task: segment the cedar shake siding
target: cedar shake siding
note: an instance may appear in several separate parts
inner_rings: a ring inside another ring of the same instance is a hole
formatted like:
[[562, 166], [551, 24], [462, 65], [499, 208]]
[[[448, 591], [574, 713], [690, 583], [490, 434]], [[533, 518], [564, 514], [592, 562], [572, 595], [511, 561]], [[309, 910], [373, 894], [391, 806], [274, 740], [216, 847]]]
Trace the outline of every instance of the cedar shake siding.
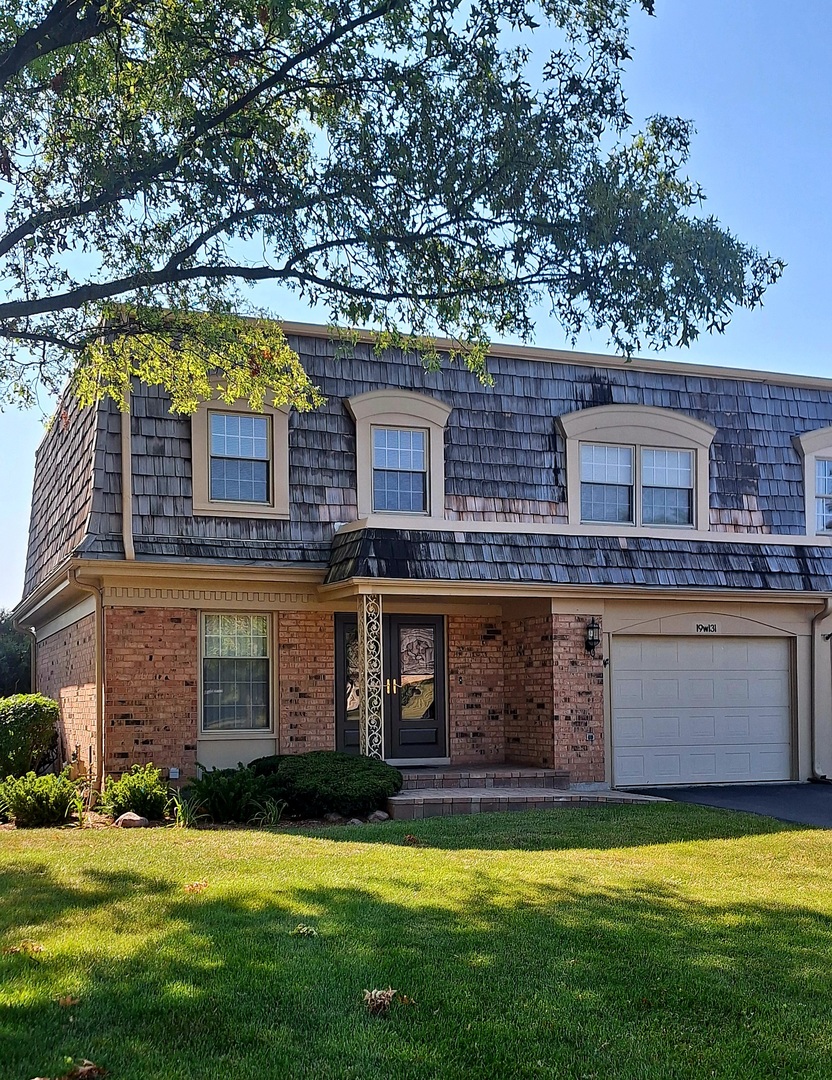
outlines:
[[[352, 356], [335, 357], [337, 345], [326, 338], [290, 337], [310, 375], [327, 397], [326, 405], [312, 413], [291, 413], [289, 437], [290, 520], [196, 516], [192, 512], [191, 422], [188, 417], [170, 415], [166, 396], [156, 388], [136, 387], [132, 401], [133, 509], [137, 559], [176, 558], [253, 562], [263, 565], [326, 565], [336, 526], [357, 518], [355, 426], [344, 401], [350, 396], [387, 387], [412, 389], [452, 405], [445, 436], [446, 520], [562, 524], [566, 521], [565, 449], [556, 418], [583, 408], [612, 403], [649, 405], [683, 412], [716, 427], [709, 467], [710, 531], [801, 536], [805, 531], [803, 467], [791, 437], [832, 424], [832, 395], [821, 389], [685, 374], [684, 368], [649, 372], [613, 359], [607, 367], [495, 356], [488, 362], [495, 386], [483, 388], [471, 374], [455, 365], [427, 373], [415, 355], [392, 352], [388, 358], [376, 358], [370, 345], [358, 344]], [[104, 403], [99, 443], [109, 440], [96, 477], [96, 512], [83, 549], [87, 557], [112, 558], [120, 540], [120, 455], [110, 437], [121, 418]], [[33, 516], [32, 553], [56, 547], [54, 539], [44, 540], [42, 514]], [[29, 574], [27, 592], [36, 578]]]

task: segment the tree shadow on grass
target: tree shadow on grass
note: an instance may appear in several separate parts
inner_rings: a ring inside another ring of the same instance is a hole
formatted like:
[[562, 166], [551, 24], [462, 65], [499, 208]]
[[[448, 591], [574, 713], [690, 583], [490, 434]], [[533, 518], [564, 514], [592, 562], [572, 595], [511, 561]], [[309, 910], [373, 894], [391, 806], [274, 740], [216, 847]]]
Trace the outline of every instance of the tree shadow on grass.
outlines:
[[580, 849], [603, 850], [695, 841], [730, 839], [792, 831], [805, 831], [807, 827], [756, 815], [670, 802], [645, 804], [565, 808], [549, 810], [438, 817], [354, 827], [344, 826], [302, 830], [304, 835], [333, 841], [391, 844], [411, 844], [447, 850], [495, 850], [552, 851]]
[[[576, 875], [551, 883], [508, 882], [504, 875], [459, 869], [463, 882], [421, 881], [418, 874], [383, 883], [244, 888], [224, 897], [175, 891], [161, 897], [154, 882], [132, 884], [137, 919], [145, 900], [161, 904], [163, 917], [147, 925], [147, 943], [126, 957], [100, 946], [73, 956], [2, 957], [7, 992], [21, 991], [0, 1022], [5, 1080], [55, 1074], [64, 1055], [92, 1058], [120, 1080], [242, 1080], [301, 1078], [381, 1080], [478, 1077], [621, 1078], [827, 1078], [832, 996], [832, 919], [806, 905], [693, 899], [675, 883], [648, 878], [623, 886], [600, 886]], [[396, 1004], [387, 1017], [371, 1018], [362, 1007], [362, 990], [390, 985], [416, 1000], [416, 1005]], [[69, 1012], [41, 994], [27, 995], [32, 969], [55, 993], [81, 970], [78, 1007]], [[120, 901], [122, 884], [115, 879], [98, 886]], [[315, 926], [316, 937], [292, 934], [300, 922]]]
[[170, 882], [128, 870], [109, 871], [90, 868], [84, 871], [85, 885], [81, 888], [70, 885], [55, 875], [53, 866], [22, 859], [19, 863], [8, 862], [0, 865], [0, 935], [15, 927], [25, 926], [34, 929], [41, 926], [50, 926], [58, 919], [75, 912], [89, 911], [140, 894], [146, 898], [169, 893], [173, 887]]

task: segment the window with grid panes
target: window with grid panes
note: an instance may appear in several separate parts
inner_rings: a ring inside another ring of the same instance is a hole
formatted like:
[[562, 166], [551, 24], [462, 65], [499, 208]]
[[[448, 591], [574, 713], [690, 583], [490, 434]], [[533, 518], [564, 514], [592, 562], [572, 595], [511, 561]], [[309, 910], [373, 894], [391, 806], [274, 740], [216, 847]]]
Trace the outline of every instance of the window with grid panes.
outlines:
[[581, 519], [588, 522], [634, 523], [634, 471], [633, 448], [629, 447], [592, 444], [582, 444], [580, 449], [581, 489]]
[[641, 513], [643, 523], [653, 525], [693, 525], [694, 456], [691, 450], [645, 449], [641, 453]]
[[269, 615], [205, 614], [203, 618], [202, 729], [207, 733], [271, 730], [270, 703]]
[[412, 513], [428, 513], [428, 496], [427, 431], [420, 429], [373, 427], [372, 432], [372, 476], [373, 510]]
[[816, 532], [832, 532], [832, 459], [816, 459], [815, 465], [816, 469], [815, 499], [816, 507]]
[[269, 480], [269, 417], [232, 413], [211, 412], [210, 417], [210, 499], [217, 501], [262, 503], [266, 504], [270, 501]]

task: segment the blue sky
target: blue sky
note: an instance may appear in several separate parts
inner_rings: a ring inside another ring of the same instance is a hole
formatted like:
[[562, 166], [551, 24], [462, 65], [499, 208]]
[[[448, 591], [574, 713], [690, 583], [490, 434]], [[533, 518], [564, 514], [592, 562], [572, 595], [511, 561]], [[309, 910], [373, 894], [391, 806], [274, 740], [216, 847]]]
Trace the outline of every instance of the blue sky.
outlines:
[[[665, 358], [740, 367], [832, 376], [829, 309], [832, 290], [832, 212], [829, 201], [832, 166], [832, 115], [828, 67], [832, 43], [832, 7], [827, 0], [803, 0], [786, 6], [779, 0], [656, 0], [657, 18], [638, 13], [633, 20], [634, 57], [626, 81], [631, 113], [637, 123], [657, 112], [694, 119], [697, 129], [689, 173], [704, 186], [708, 199], [706, 208], [746, 241], [787, 260], [785, 279], [769, 293], [763, 310], [738, 315], [723, 337], [705, 336], [690, 349], [662, 354]], [[0, 580], [0, 606], [11, 606], [20, 599], [34, 453], [43, 431], [41, 416], [8, 410], [0, 416]], [[272, 300], [269, 306], [289, 320], [323, 321], [289, 294]], [[541, 317], [535, 344], [561, 348], [567, 344], [560, 328]], [[606, 339], [600, 335], [583, 337], [578, 346], [591, 351], [606, 351]]]

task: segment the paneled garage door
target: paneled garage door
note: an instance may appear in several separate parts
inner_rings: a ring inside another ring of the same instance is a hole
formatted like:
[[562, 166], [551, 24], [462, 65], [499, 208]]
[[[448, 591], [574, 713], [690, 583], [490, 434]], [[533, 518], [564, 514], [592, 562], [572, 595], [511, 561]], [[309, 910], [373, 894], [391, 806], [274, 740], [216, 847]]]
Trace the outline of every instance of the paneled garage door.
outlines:
[[620, 786], [784, 780], [791, 779], [790, 652], [788, 640], [769, 638], [744, 638], [622, 637], [612, 639], [613, 781]]

